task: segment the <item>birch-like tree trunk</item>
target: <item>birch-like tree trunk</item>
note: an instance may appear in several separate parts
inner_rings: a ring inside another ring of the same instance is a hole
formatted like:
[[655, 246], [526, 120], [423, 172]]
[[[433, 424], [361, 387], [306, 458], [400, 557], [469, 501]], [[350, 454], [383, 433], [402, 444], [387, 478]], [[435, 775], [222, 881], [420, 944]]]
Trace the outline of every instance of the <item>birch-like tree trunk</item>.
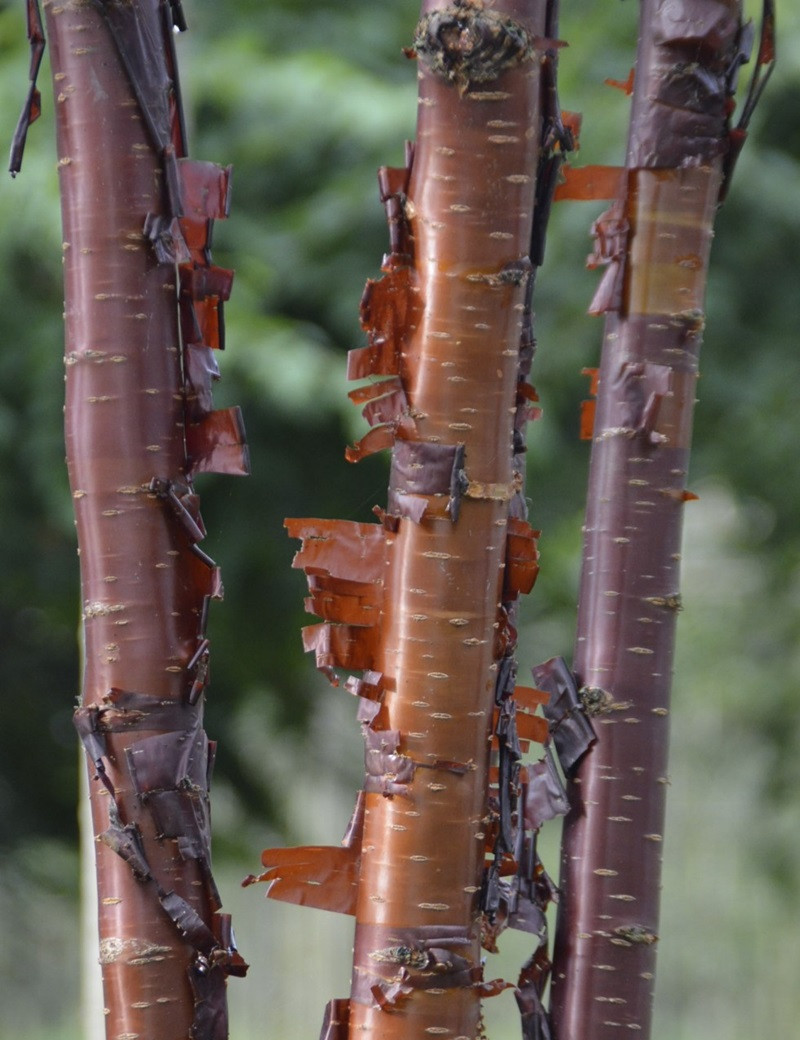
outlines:
[[204, 533], [192, 480], [198, 471], [245, 472], [247, 462], [238, 411], [212, 412], [209, 389], [217, 371], [212, 348], [221, 345], [220, 301], [227, 298], [232, 273], [213, 267], [208, 252], [210, 222], [227, 214], [229, 170], [187, 160], [173, 45], [173, 20], [181, 24], [180, 5], [160, 0], [62, 0], [44, 3], [51, 52], [62, 206], [66, 337], [66, 443], [80, 554], [85, 666], [83, 697], [75, 719], [92, 767], [92, 812], [96, 839], [100, 940], [107, 1036], [162, 1040], [166, 1037], [220, 1040], [228, 1035], [224, 977], [244, 970], [211, 877], [208, 790], [214, 748], [201, 728], [209, 649], [205, 631], [208, 602], [221, 590], [218, 570], [197, 545]]
[[[597, 223], [595, 262], [609, 265], [590, 311], [607, 315], [597, 390], [574, 667], [584, 708], [593, 717], [597, 738], [569, 782], [570, 809], [563, 835], [559, 913], [554, 954], [551, 1015], [556, 1040], [607, 1040], [634, 1035], [645, 1040], [650, 1032], [658, 925], [667, 769], [667, 746], [676, 615], [680, 608], [679, 576], [682, 515], [687, 498], [686, 483], [708, 260], [723, 173], [732, 153], [729, 122], [737, 72], [750, 47], [738, 0], [643, 0], [623, 195]], [[540, 686], [547, 686], [547, 667], [536, 673]]]
[[[388, 506], [378, 525], [316, 520], [288, 521], [290, 533], [304, 542], [294, 564], [306, 570], [311, 594], [307, 608], [326, 620], [304, 633], [321, 669], [363, 672], [346, 683], [361, 699], [368, 776], [342, 849], [266, 850], [263, 859], [271, 897], [347, 912], [356, 917], [351, 997], [330, 1003], [322, 1035], [326, 1038], [476, 1038], [481, 1032], [481, 999], [508, 985], [483, 979], [481, 940], [490, 948], [505, 922], [539, 934], [545, 922], [535, 889], [541, 878], [531, 833], [538, 825], [537, 811], [516, 795], [544, 783], [544, 767], [535, 776], [519, 768], [520, 740], [546, 738], [534, 691], [515, 687], [513, 602], [533, 585], [537, 567], [536, 534], [525, 518], [523, 429], [535, 395], [526, 380], [533, 347], [530, 332], [531, 247], [539, 165], [551, 158], [552, 141], [543, 149], [543, 125], [556, 124], [553, 43], [544, 37], [553, 20], [552, 6], [542, 0], [425, 0], [414, 43], [420, 90], [417, 136], [404, 168], [381, 170], [381, 193], [389, 219], [392, 249], [381, 280], [367, 284], [361, 319], [370, 342], [350, 355], [350, 378], [380, 377], [350, 393], [374, 428], [348, 454], [352, 460], [385, 447], [393, 449]], [[541, 977], [537, 970], [520, 981], [526, 1036], [534, 1037]]]

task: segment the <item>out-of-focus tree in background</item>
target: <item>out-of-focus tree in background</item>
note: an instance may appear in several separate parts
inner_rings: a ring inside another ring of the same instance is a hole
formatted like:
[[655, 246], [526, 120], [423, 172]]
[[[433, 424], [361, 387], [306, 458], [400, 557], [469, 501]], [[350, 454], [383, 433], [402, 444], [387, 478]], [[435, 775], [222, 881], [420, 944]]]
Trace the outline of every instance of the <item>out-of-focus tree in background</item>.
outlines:
[[[387, 4], [232, 0], [215, 4], [185, 3], [190, 31], [178, 41], [194, 156], [235, 165], [232, 214], [215, 234], [215, 260], [238, 273], [227, 317], [229, 353], [215, 399], [244, 406], [254, 474], [242, 483], [205, 477], [200, 485], [213, 556], [222, 566], [227, 601], [211, 611], [214, 666], [206, 729], [221, 744], [213, 793], [216, 874], [252, 976], [232, 992], [232, 1037], [315, 1038], [328, 996], [346, 991], [350, 922], [263, 902], [258, 891], [237, 889], [265, 844], [338, 841], [363, 769], [353, 701], [320, 680], [301, 648], [303, 578], [289, 566], [295, 548], [281, 528], [285, 515], [365, 519], [385, 495], [386, 461], [378, 456], [348, 467], [342, 449], [365, 429], [346, 397], [345, 351], [361, 344], [357, 304], [366, 277], [376, 275], [388, 242], [374, 174], [379, 164], [399, 164], [415, 118], [415, 70], [402, 56], [418, 15], [418, 0]], [[800, 482], [798, 475], [800, 152], [800, 13], [779, 2], [780, 61], [757, 115], [716, 230], [690, 483], [701, 499], [687, 506], [683, 588], [685, 609], [679, 624], [656, 1035], [662, 1040], [749, 1040], [754, 1033], [791, 1033], [796, 1007], [796, 953], [800, 924], [800, 639]], [[78, 576], [62, 439], [61, 247], [51, 100], [45, 89], [44, 116], [31, 130], [22, 175], [0, 185], [0, 655], [0, 995], [4, 1034], [27, 1040], [78, 1037], [77, 746], [70, 718], [78, 688]], [[598, 276], [583, 269], [589, 226], [603, 204], [566, 203], [554, 210], [537, 301], [538, 352], [533, 374], [545, 412], [528, 436], [532, 487], [547, 489], [531, 506], [531, 518], [542, 530], [542, 571], [519, 636], [521, 668], [571, 649], [588, 450], [578, 439], [578, 406], [588, 387], [579, 370], [597, 363], [602, 325], [584, 315]], [[619, 163], [624, 153], [628, 100], [602, 81], [625, 79], [634, 53], [637, 8], [612, 0], [592, 0], [562, 9], [561, 103], [585, 113], [580, 162]], [[28, 81], [23, 2], [0, 3], [0, 137], [9, 143]], [[519, 1035], [513, 1000], [500, 997], [486, 1007], [491, 1040]], [[506, 972], [512, 978], [525, 954], [509, 935]], [[556, 833], [546, 864], [557, 870]]]

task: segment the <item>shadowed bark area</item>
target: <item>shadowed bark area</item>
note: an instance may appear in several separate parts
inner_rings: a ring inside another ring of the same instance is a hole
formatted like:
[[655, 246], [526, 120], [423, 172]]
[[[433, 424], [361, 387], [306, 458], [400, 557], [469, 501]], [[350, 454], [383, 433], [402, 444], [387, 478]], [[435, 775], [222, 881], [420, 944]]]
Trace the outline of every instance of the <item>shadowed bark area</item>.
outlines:
[[83, 699], [75, 720], [93, 769], [92, 812], [95, 827], [106, 1030], [109, 1037], [221, 1039], [227, 1036], [225, 975], [244, 971], [210, 873], [208, 786], [215, 751], [201, 727], [209, 650], [204, 628], [209, 600], [222, 594], [218, 570], [196, 544], [205, 534], [191, 480], [197, 471], [246, 472], [247, 461], [238, 411], [212, 412], [209, 391], [217, 372], [212, 348], [220, 345], [220, 301], [228, 295], [232, 274], [212, 266], [208, 251], [210, 221], [226, 215], [229, 170], [187, 160], [172, 42], [174, 7], [158, 1], [93, 3], [45, 3], [47, 32], [51, 47], [62, 205], [66, 336], [66, 443], [80, 554], [85, 664]]
[[593, 716], [597, 739], [568, 783], [570, 805], [563, 836], [559, 912], [554, 957], [551, 1011], [553, 1034], [560, 1040], [606, 1040], [632, 1034], [647, 1040], [651, 1023], [667, 771], [668, 719], [676, 617], [680, 607], [679, 578], [682, 514], [687, 499], [686, 482], [708, 259], [724, 166], [730, 150], [729, 118], [738, 67], [747, 57], [749, 42], [737, 0], [643, 0], [623, 196], [595, 224], [596, 252], [590, 261], [609, 265], [590, 310], [607, 315], [597, 389], [574, 669], [585, 710]]

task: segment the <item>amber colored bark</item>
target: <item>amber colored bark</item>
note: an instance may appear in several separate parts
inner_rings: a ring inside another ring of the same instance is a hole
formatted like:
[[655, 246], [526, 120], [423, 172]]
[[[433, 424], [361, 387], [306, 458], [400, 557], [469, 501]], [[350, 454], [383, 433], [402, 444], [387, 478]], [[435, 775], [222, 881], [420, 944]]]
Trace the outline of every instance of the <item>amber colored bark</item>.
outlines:
[[185, 159], [168, 5], [157, 0], [97, 4], [70, 0], [45, 4], [56, 105], [63, 227], [66, 339], [66, 442], [80, 553], [85, 663], [83, 698], [75, 719], [91, 761], [106, 1035], [161, 1040], [166, 1037], [220, 1040], [226, 1035], [225, 974], [243, 971], [209, 871], [208, 780], [214, 752], [202, 729], [202, 706], [208, 654], [204, 631], [207, 602], [220, 588], [215, 567], [195, 545], [203, 532], [191, 478], [202, 469], [243, 472], [245, 463], [237, 414], [210, 412], [208, 402], [223, 275], [208, 264], [208, 219], [220, 215], [213, 189], [227, 184], [227, 171]]
[[[367, 793], [357, 904], [350, 1037], [477, 1037], [480, 1019], [480, 892], [485, 855], [489, 742], [498, 654], [496, 646], [510, 499], [513, 495], [512, 438], [520, 337], [540, 130], [540, 69], [532, 54], [480, 82], [442, 78], [418, 45], [420, 89], [418, 128], [405, 210], [413, 240], [413, 272], [424, 308], [401, 355], [400, 374], [416, 429], [411, 439], [431, 444], [463, 444], [468, 480], [497, 491], [463, 499], [456, 523], [445, 511], [447, 496], [428, 496], [427, 511], [418, 523], [404, 515], [390, 543], [377, 666], [386, 678], [383, 705], [372, 729], [399, 732], [398, 752], [417, 766], [403, 794]], [[392, 1007], [381, 1008], [372, 988], [397, 976], [397, 947], [415, 948], [426, 935], [440, 962], [462, 966], [459, 982], [445, 970]], [[535, 1], [492, 4], [491, 16], [521, 24], [530, 36], [542, 34], [544, 5]], [[449, 9], [447, 3], [424, 3], [423, 17]], [[474, 19], [483, 17], [483, 5], [474, 6]], [[487, 50], [487, 64], [498, 58]]]
[[[551, 43], [544, 39], [549, 5], [543, 0], [492, 2], [424, 3], [414, 43], [420, 88], [417, 136], [402, 168], [382, 168], [378, 178], [389, 221], [391, 251], [384, 261], [382, 279], [368, 282], [360, 310], [368, 345], [350, 352], [349, 378], [371, 380], [349, 394], [374, 428], [346, 454], [353, 461], [382, 448], [392, 448], [388, 506], [377, 524], [324, 520], [288, 520], [289, 533], [304, 543], [294, 562], [309, 578], [307, 609], [325, 620], [304, 630], [304, 644], [335, 683], [340, 669], [352, 673], [343, 685], [359, 697], [366, 748], [365, 786], [340, 848], [266, 849], [263, 875], [270, 897], [355, 915], [354, 965], [350, 999], [330, 1001], [320, 1037], [326, 1039], [446, 1036], [470, 1040], [481, 1034], [481, 999], [510, 985], [483, 977], [481, 940], [489, 950], [505, 925], [525, 929], [542, 942], [547, 886], [536, 860], [533, 834], [544, 816], [554, 814], [546, 767], [520, 767], [520, 754], [531, 740], [544, 742], [548, 726], [533, 713], [542, 701], [536, 690], [515, 688], [513, 604], [536, 580], [537, 552], [522, 493], [523, 431], [536, 395], [526, 380], [533, 349], [529, 313], [533, 265], [540, 262], [544, 228], [534, 217], [539, 159], [555, 180], [558, 117]], [[527, 1038], [536, 1035], [545, 957], [518, 988]], [[544, 125], [557, 127], [543, 149]], [[550, 198], [545, 192], [537, 212], [546, 214]]]
[[559, 914], [554, 954], [551, 1011], [553, 1033], [557, 1040], [609, 1040], [613, 1037], [650, 1036], [667, 774], [669, 702], [679, 588], [681, 529], [696, 383], [707, 264], [723, 166], [728, 149], [730, 95], [743, 44], [738, 0], [643, 0], [634, 87], [625, 196], [598, 223], [598, 256], [610, 266], [592, 309], [607, 312], [595, 416], [574, 669], [598, 736], [569, 784], [570, 809], [563, 835]]

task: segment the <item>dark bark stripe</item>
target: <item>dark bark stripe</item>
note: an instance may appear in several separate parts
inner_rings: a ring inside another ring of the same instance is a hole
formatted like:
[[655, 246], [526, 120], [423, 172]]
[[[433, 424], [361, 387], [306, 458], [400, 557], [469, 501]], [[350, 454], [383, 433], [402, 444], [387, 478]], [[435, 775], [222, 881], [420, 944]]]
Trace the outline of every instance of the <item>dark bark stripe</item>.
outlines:
[[22, 160], [29, 127], [41, 114], [41, 96], [37, 86], [37, 79], [45, 47], [44, 29], [38, 0], [27, 0], [26, 8], [27, 22], [27, 35], [30, 46], [29, 88], [12, 140], [9, 164], [9, 171], [13, 177], [21, 170]]

